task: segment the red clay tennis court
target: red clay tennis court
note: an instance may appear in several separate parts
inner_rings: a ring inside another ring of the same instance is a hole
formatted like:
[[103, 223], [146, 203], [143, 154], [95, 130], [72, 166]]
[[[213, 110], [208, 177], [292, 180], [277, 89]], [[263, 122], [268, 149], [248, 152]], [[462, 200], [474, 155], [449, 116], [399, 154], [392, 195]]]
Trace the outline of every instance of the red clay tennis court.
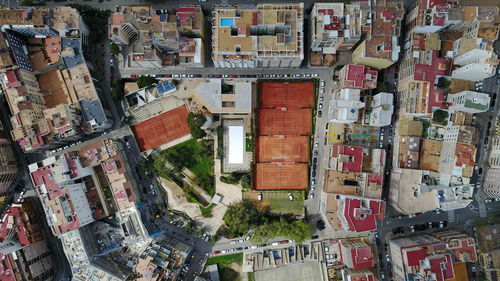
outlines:
[[258, 109], [258, 135], [306, 135], [311, 133], [311, 116], [310, 109], [304, 108], [306, 109], [291, 109], [287, 110], [275, 109]]
[[187, 123], [188, 112], [185, 106], [181, 106], [155, 117], [151, 118], [132, 127], [135, 136], [140, 149], [144, 151], [158, 146], [186, 135], [190, 134], [190, 130]]
[[305, 190], [308, 186], [308, 164], [279, 164], [261, 163], [255, 165], [254, 173], [255, 175], [255, 190]]
[[277, 136], [261, 136], [257, 138], [257, 162], [309, 162], [308, 136], [289, 136], [285, 137]]
[[265, 107], [314, 107], [314, 82], [261, 82], [259, 91], [260, 95], [260, 106]]

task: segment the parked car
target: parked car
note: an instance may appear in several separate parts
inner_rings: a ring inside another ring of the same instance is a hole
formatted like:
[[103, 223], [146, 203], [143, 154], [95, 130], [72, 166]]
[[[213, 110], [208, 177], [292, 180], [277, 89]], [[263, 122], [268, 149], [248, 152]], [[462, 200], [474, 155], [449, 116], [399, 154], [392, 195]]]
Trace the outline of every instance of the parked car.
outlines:
[[321, 109], [323, 108], [323, 104], [321, 103], [320, 102], [318, 108]]
[[291, 202], [293, 199], [294, 199], [292, 193], [288, 193], [288, 197]]
[[262, 192], [259, 192], [257, 198], [260, 202], [262, 199]]
[[322, 112], [320, 109], [318, 112], [318, 117], [322, 118], [320, 117], [322, 117]]

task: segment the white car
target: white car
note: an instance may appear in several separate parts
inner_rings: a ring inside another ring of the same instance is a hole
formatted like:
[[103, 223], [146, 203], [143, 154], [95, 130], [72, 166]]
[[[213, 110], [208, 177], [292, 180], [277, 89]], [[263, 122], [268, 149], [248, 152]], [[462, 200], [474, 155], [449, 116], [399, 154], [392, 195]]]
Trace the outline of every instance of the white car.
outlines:
[[320, 83], [321, 87], [324, 87], [325, 85], [325, 81], [323, 80], [322, 79]]
[[312, 73], [312, 77], [318, 77], [318, 74], [314, 73], [313, 75]]
[[259, 192], [257, 196], [257, 198], [260, 202], [262, 199], [262, 192]]
[[314, 194], [312, 191], [309, 196], [311, 199], [314, 198]]
[[225, 253], [229, 252], [229, 250], [222, 250], [221, 253]]
[[319, 146], [319, 142], [318, 141], [315, 143], [315, 147], [318, 147]]
[[323, 104], [321, 102], [319, 105], [319, 109], [322, 109], [323, 108]]
[[443, 228], [444, 226], [444, 222], [442, 221], [440, 221], [439, 226], [439, 228]]
[[292, 193], [288, 193], [288, 197], [292, 202], [294, 198], [293, 197]]

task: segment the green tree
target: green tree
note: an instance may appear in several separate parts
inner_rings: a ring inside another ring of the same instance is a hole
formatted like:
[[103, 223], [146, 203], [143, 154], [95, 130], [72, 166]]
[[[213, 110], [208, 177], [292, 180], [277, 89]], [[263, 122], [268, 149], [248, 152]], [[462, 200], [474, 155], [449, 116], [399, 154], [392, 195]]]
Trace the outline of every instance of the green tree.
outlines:
[[256, 226], [257, 226], [260, 221], [261, 216], [254, 205], [248, 200], [243, 200], [243, 201], [229, 205], [227, 210], [223, 218], [225, 224], [227, 229], [227, 233], [233, 236], [241, 236], [247, 233], [251, 229]]
[[124, 118], [123, 123], [130, 126], [131, 125], [132, 125], [133, 116], [127, 116], [125, 117]]
[[449, 80], [445, 77], [442, 77], [438, 78], [438, 80], [437, 87], [441, 89], [445, 89], [450, 87], [451, 85], [451, 81]]
[[251, 188], [252, 184], [252, 179], [251, 174], [245, 174], [242, 178], [241, 176], [240, 182], [241, 186], [246, 189]]
[[433, 115], [433, 121], [438, 122], [444, 122], [448, 117], [448, 112], [443, 110], [436, 110]]
[[191, 112], [188, 114], [187, 121], [188, 125], [190, 128], [191, 134], [194, 139], [200, 139], [206, 136], [206, 135], [205, 131], [200, 127], [206, 122], [207, 119], [205, 115], [201, 114], [195, 114]]
[[118, 56], [121, 52], [119, 45], [115, 44], [117, 43], [112, 42], [112, 44], [110, 46], [110, 50], [111, 54], [115, 55], [113, 56]]
[[157, 80], [153, 77], [146, 76], [142, 76], [137, 79], [137, 83], [140, 89], [141, 88], [148, 87], [152, 85], [157, 83]]

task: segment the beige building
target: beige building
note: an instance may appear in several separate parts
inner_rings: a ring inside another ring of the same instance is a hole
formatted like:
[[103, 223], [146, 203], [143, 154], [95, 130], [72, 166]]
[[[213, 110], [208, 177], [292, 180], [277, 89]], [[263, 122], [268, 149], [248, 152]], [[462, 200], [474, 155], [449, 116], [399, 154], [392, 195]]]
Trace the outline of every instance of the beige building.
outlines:
[[210, 79], [209, 81], [201, 83], [195, 88], [193, 98], [199, 103], [207, 108], [211, 113], [226, 114], [251, 114], [252, 110], [252, 100], [257, 87], [251, 82], [234, 80]]
[[[11, 133], [12, 138], [19, 143], [23, 150], [48, 149], [76, 140], [85, 134], [101, 131], [110, 126], [94, 85], [94, 80], [81, 51], [87, 40], [87, 30], [76, 9], [67, 7], [26, 9], [22, 8], [4, 8], [0, 8], [0, 17], [11, 24], [2, 30], [1, 44], [6, 50], [0, 62], [0, 82], [6, 96], [12, 117], [11, 121], [13, 129]], [[19, 50], [29, 51], [29, 56]], [[31, 23], [25, 19], [31, 17]]]
[[491, 168], [500, 168], [500, 136], [496, 136], [491, 139], [491, 146], [489, 151], [490, 151], [488, 158], [488, 162]]
[[448, 176], [433, 172], [424, 170], [394, 168], [391, 173], [389, 203], [400, 212], [404, 214], [413, 214], [419, 212], [431, 211], [436, 209], [449, 210], [463, 208], [472, 202], [473, 186], [467, 183], [449, 182]]
[[202, 40], [204, 33], [204, 17], [200, 6], [179, 6], [174, 15], [167, 12], [158, 13], [150, 6], [118, 6], [110, 17], [108, 35], [113, 42], [121, 46], [124, 63], [120, 63], [119, 67], [130, 71], [134, 71], [138, 74], [142, 74], [141, 69], [160, 69], [166, 67], [181, 66], [199, 68], [204, 66], [204, 45]]
[[299, 67], [304, 57], [303, 28], [303, 3], [290, 4], [259, 4], [255, 6], [215, 6], [212, 13], [212, 58], [216, 67], [227, 68], [254, 68], [258, 67], [267, 68], [280, 68]]
[[4, 128], [0, 121], [0, 208], [2, 208], [5, 202], [11, 195], [11, 185], [16, 179], [18, 168], [17, 163], [17, 159], [12, 146], [8, 132]]
[[401, 34], [401, 24], [404, 14], [404, 10], [400, 1], [376, 1], [376, 3], [372, 8], [371, 28], [367, 34], [366, 39], [352, 52], [352, 63], [373, 67], [379, 69], [383, 69], [388, 67], [395, 63], [398, 59], [401, 48], [398, 44], [399, 37]]
[[370, 20], [369, 20], [371, 9], [370, 2], [362, 2], [356, 1], [348, 4], [340, 3], [314, 3], [310, 17], [310, 48], [311, 52], [310, 57], [310, 64], [314, 66], [324, 65], [325, 66], [332, 65], [335, 61], [336, 52], [350, 50], [361, 38], [362, 33], [368, 32], [371, 28]]

